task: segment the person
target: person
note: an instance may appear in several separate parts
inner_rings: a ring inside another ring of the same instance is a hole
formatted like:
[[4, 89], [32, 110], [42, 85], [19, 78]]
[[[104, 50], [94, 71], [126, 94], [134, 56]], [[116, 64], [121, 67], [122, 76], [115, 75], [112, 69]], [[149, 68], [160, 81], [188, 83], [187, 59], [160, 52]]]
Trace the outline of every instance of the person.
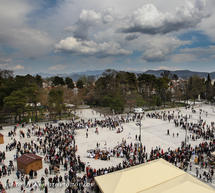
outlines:
[[199, 173], [199, 171], [197, 167], [196, 169], [196, 177], [198, 177]]
[[29, 173], [30, 179], [33, 179], [34, 170], [33, 172], [32, 168]]
[[34, 171], [34, 178], [37, 178], [37, 171]]
[[29, 179], [26, 175], [25, 182], [25, 186], [27, 186]]
[[45, 174], [47, 178], [48, 175], [48, 168], [45, 168]]
[[48, 193], [48, 186], [46, 184], [44, 191], [44, 193]]
[[19, 170], [17, 170], [16, 175], [18, 179], [20, 178], [20, 174]]
[[17, 187], [16, 186], [16, 182], [14, 180], [13, 182], [13, 188]]
[[10, 184], [9, 179], [7, 179], [6, 184], [6, 189], [10, 189]]

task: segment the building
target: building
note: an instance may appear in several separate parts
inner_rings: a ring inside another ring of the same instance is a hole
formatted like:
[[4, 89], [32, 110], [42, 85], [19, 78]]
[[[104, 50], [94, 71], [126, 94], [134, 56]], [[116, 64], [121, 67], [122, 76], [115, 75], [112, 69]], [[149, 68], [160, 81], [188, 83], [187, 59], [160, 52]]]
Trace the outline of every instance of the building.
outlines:
[[0, 133], [0, 144], [4, 144], [4, 135]]
[[36, 155], [31, 153], [27, 153], [29, 154], [24, 154], [18, 158], [17, 159], [17, 169], [25, 173], [25, 174], [29, 174], [29, 173], [31, 170], [36, 171], [42, 169], [42, 157]]
[[180, 192], [188, 193], [186, 192], [193, 193], [215, 193], [215, 190], [211, 187], [204, 183], [187, 173], [174, 166], [168, 162], [162, 159], [152, 161], [132, 167], [101, 176], [95, 177], [96, 184], [98, 185], [100, 192], [105, 193], [182, 193]]

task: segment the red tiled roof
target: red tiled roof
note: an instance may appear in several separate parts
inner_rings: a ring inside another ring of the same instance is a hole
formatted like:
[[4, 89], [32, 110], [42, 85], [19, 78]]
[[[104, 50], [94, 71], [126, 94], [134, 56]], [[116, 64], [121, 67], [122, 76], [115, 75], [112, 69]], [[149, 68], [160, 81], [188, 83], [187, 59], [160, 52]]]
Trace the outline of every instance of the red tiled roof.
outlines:
[[17, 162], [20, 162], [24, 164], [25, 165], [27, 165], [37, 160], [41, 160], [43, 158], [41, 157], [31, 153], [28, 154], [24, 154], [18, 158], [17, 157]]

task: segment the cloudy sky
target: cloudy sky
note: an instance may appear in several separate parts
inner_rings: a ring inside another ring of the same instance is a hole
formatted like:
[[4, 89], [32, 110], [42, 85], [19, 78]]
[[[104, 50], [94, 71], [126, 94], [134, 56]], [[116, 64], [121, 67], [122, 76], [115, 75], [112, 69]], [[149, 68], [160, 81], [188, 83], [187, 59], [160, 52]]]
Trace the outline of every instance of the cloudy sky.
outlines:
[[180, 70], [185, 69], [210, 72], [215, 71], [215, 0], [35, 0], [0, 0], [0, 69], [12, 69], [15, 73], [19, 74], [44, 72], [45, 73], [67, 73], [112, 68], [117, 70], [142, 71], [150, 69], [159, 69]]

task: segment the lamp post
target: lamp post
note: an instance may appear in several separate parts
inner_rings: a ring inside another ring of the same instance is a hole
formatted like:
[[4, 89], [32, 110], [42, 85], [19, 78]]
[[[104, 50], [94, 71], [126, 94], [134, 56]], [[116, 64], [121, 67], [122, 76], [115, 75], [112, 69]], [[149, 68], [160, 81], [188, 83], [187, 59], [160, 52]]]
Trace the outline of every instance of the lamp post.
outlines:
[[185, 146], [186, 148], [187, 140], [187, 124], [185, 128], [186, 129], [185, 138]]
[[186, 130], [185, 133], [185, 148], [187, 144], [187, 126], [188, 128], [187, 119], [188, 119], [186, 114], [185, 120], [186, 124], [185, 129]]
[[141, 144], [141, 118], [140, 120], [140, 126], [139, 124], [140, 132], [140, 136], [139, 134], [140, 138], [139, 136], [140, 140], [139, 138]]
[[141, 144], [141, 129], [142, 129], [141, 125], [142, 127], [141, 123], [141, 119], [140, 117], [138, 121], [140, 121], [136, 124], [139, 126], [139, 141]]

